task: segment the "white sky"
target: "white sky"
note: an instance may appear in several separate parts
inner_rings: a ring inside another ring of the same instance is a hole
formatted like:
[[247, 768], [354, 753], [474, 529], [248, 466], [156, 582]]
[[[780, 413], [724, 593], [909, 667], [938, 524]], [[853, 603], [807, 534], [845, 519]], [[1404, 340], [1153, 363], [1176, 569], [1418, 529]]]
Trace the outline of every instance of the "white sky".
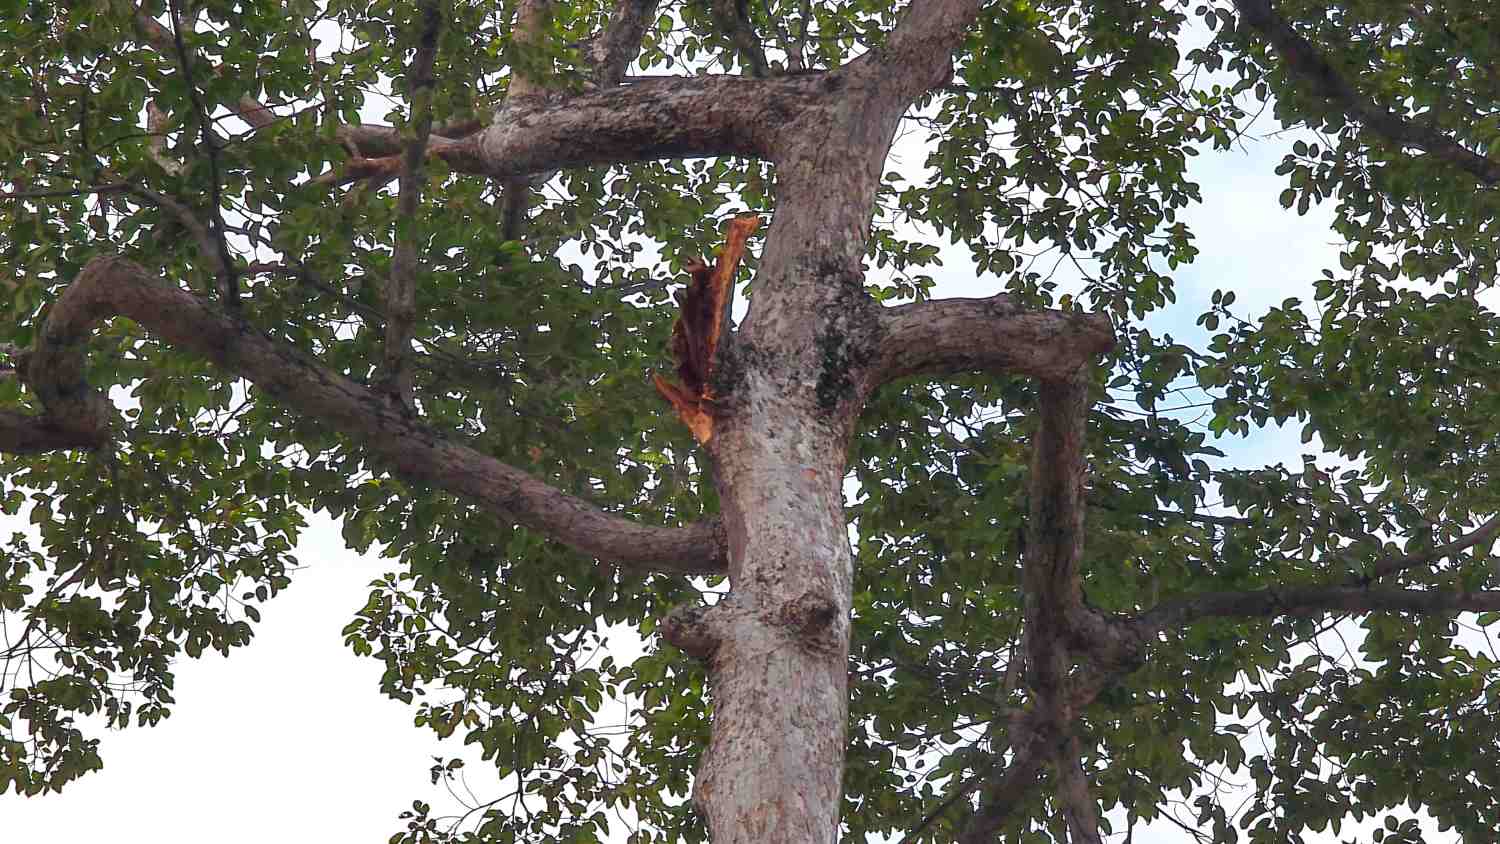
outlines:
[[[392, 567], [392, 561], [358, 556], [344, 548], [336, 526], [316, 520], [297, 550], [306, 567], [285, 593], [267, 604], [253, 643], [224, 658], [214, 655], [178, 662], [175, 713], [158, 727], [104, 734], [101, 750], [105, 768], [69, 785], [62, 794], [29, 799], [0, 795], [0, 829], [5, 840], [64, 842], [103, 840], [165, 844], [263, 844], [270, 841], [383, 842], [401, 827], [395, 816], [415, 798], [447, 806], [440, 787], [431, 786], [426, 772], [433, 756], [458, 754], [458, 740], [438, 744], [429, 732], [411, 727], [414, 709], [383, 697], [378, 690], [379, 662], [356, 657], [343, 646], [339, 631], [365, 599], [367, 583]], [[1292, 139], [1249, 142], [1249, 152], [1205, 153], [1191, 163], [1206, 203], [1187, 214], [1202, 253], [1197, 263], [1177, 273], [1178, 304], [1151, 324], [1189, 342], [1202, 334], [1192, 325], [1215, 288], [1233, 289], [1247, 314], [1292, 295], [1310, 299], [1310, 281], [1337, 260], [1325, 212], [1298, 218], [1277, 204], [1284, 180], [1271, 172]], [[1221, 441], [1238, 461], [1300, 463], [1297, 431], [1270, 431], [1246, 441]], [[962, 246], [944, 250], [948, 265], [933, 274], [940, 281], [936, 296], [984, 296], [997, 291], [974, 283]], [[1169, 842], [1187, 839], [1169, 826], [1137, 831], [1142, 841]]]

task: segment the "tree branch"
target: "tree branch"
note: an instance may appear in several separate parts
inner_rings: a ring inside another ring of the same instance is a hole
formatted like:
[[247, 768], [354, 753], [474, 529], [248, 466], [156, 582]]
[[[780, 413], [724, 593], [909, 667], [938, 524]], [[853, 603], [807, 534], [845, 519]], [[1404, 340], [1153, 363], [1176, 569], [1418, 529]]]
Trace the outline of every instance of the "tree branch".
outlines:
[[956, 840], [960, 844], [993, 844], [999, 829], [1036, 784], [1046, 758], [1046, 747], [1040, 736], [1028, 730], [1021, 742], [1012, 744], [1015, 748], [1014, 756], [1006, 767], [987, 780], [981, 790], [979, 807], [971, 816]]
[[1167, 602], [1141, 615], [1132, 625], [1150, 635], [1206, 617], [1263, 617], [1276, 615], [1315, 616], [1337, 613], [1401, 612], [1424, 614], [1442, 614], [1462, 612], [1486, 612], [1500, 610], [1500, 591], [1465, 592], [1461, 591], [1372, 588], [1360, 586], [1311, 586], [1205, 593]]
[[410, 110], [407, 138], [401, 159], [394, 248], [389, 276], [382, 297], [386, 315], [383, 372], [386, 390], [404, 407], [414, 408], [409, 360], [414, 320], [417, 265], [417, 239], [414, 232], [416, 215], [426, 181], [425, 165], [426, 151], [432, 124], [433, 69], [442, 19], [436, 0], [428, 0], [421, 5], [421, 33], [407, 75]]
[[594, 83], [602, 89], [619, 84], [624, 78], [626, 70], [639, 51], [646, 31], [654, 22], [658, 0], [616, 0], [608, 22], [602, 32], [588, 43], [584, 51], [594, 70]]
[[1058, 754], [1055, 765], [1056, 789], [1056, 800], [1062, 811], [1069, 833], [1070, 844], [1103, 844], [1100, 829], [1099, 803], [1090, 793], [1086, 774], [1083, 764], [1080, 743], [1076, 737], [1072, 737]]
[[24, 367], [25, 380], [41, 400], [46, 412], [29, 427], [13, 412], [0, 417], [0, 445], [13, 444], [34, 452], [46, 444], [96, 446], [106, 443], [113, 409], [106, 396], [86, 385], [83, 375], [87, 338], [100, 321], [118, 315], [134, 320], [166, 344], [210, 361], [228, 373], [247, 380], [279, 402], [357, 442], [402, 477], [464, 497], [498, 517], [524, 525], [577, 550], [619, 565], [680, 573], [719, 572], [725, 569], [724, 541], [717, 521], [677, 528], [648, 526], [604, 511], [434, 430], [380, 393], [329, 370], [305, 353], [264, 336], [241, 318], [214, 310], [206, 300], [152, 277], [142, 266], [122, 258], [100, 258], [92, 260], [52, 305]]
[[952, 54], [960, 46], [964, 35], [977, 16], [982, 4], [981, 0], [913, 0], [883, 49], [869, 54], [877, 73], [885, 78], [894, 96], [906, 102], [949, 81], [953, 73]]
[[[134, 22], [137, 32], [143, 42], [165, 56], [176, 56], [176, 41], [173, 32], [144, 11], [137, 11]], [[262, 128], [276, 121], [277, 117], [271, 109], [249, 95], [243, 95], [232, 107], [235, 114], [255, 129]], [[222, 75], [222, 69], [216, 66], [209, 69], [214, 76]], [[196, 65], [197, 61], [191, 61], [190, 65]]]
[[1486, 185], [1500, 184], [1500, 161], [1478, 154], [1432, 128], [1419, 124], [1381, 106], [1361, 94], [1315, 46], [1295, 30], [1274, 8], [1271, 0], [1233, 0], [1243, 24], [1259, 33], [1284, 62], [1289, 75], [1300, 79], [1310, 92], [1328, 101], [1365, 127], [1399, 147], [1414, 147], [1469, 173]]
[[1434, 590], [1408, 590], [1368, 587], [1369, 582], [1403, 573], [1413, 568], [1456, 555], [1496, 536], [1500, 531], [1500, 514], [1496, 514], [1469, 533], [1453, 541], [1426, 551], [1390, 556], [1373, 562], [1357, 584], [1276, 588], [1201, 593], [1169, 600], [1125, 623], [1141, 637], [1151, 637], [1165, 629], [1184, 625], [1201, 618], [1214, 616], [1247, 617], [1278, 615], [1319, 615], [1331, 612], [1370, 612], [1385, 611], [1430, 612], [1484, 611], [1495, 609], [1493, 596], [1500, 592], [1446, 592]]
[[218, 159], [219, 142], [213, 130], [209, 112], [198, 89], [192, 73], [192, 61], [182, 36], [182, 25], [176, 0], [166, 0], [173, 25], [170, 35], [189, 96], [193, 106], [201, 140], [209, 165], [210, 193], [209, 226], [214, 248], [206, 254], [214, 256], [218, 267], [216, 275], [218, 292], [226, 307], [233, 309], [239, 307], [238, 275], [236, 266], [228, 245], [222, 213], [222, 182]]
[[[659, 159], [722, 156], [774, 158], [782, 146], [786, 124], [830, 99], [823, 73], [755, 80], [726, 76], [678, 77], [574, 95], [552, 94], [507, 103], [490, 126], [458, 140], [435, 135], [429, 141], [429, 155], [443, 161], [454, 172], [485, 176], [502, 181], [554, 170]], [[313, 181], [320, 184], [342, 184], [375, 175], [394, 173], [399, 165], [397, 135], [388, 127], [365, 127], [361, 132], [348, 134], [362, 154], [387, 157], [359, 157]]]
[[984, 299], [951, 299], [933, 300], [893, 307], [882, 313], [886, 331], [875, 366], [877, 383], [911, 375], [926, 374], [937, 375], [976, 370], [1004, 370], [1046, 379], [1065, 378], [1111, 349], [1115, 340], [1108, 317], [1022, 307], [1011, 296], [1003, 294]]
[[1493, 538], [1500, 532], [1500, 514], [1496, 514], [1469, 533], [1453, 541], [1426, 551], [1406, 554], [1384, 558], [1373, 563], [1368, 569], [1365, 577], [1372, 580], [1400, 574], [1412, 568], [1432, 563], [1446, 557], [1454, 556], [1468, 549]]
[[764, 48], [749, 17], [747, 0], [710, 0], [709, 5], [710, 16], [716, 26], [732, 45], [752, 77], [763, 78], [769, 75], [770, 67]]

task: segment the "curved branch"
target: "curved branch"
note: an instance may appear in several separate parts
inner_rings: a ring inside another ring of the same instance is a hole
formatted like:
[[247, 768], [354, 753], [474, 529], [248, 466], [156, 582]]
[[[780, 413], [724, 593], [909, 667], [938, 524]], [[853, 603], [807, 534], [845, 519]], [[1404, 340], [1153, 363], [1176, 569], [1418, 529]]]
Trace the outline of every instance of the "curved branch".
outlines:
[[1273, 7], [1271, 0], [1233, 0], [1242, 22], [1265, 38], [1273, 50], [1284, 62], [1289, 75], [1298, 78], [1310, 92], [1330, 102], [1359, 123], [1397, 146], [1414, 147], [1467, 172], [1485, 184], [1500, 184], [1500, 162], [1472, 151], [1443, 134], [1384, 108], [1362, 95], [1314, 45], [1298, 33]]
[[1022, 307], [1012, 296], [1003, 294], [983, 299], [942, 299], [897, 306], [883, 312], [885, 333], [875, 366], [877, 383], [909, 375], [928, 374], [937, 375], [980, 370], [1005, 370], [1044, 379], [1066, 378], [1111, 349], [1115, 340], [1111, 325], [1106, 316]]
[[378, 392], [331, 371], [301, 351], [268, 338], [240, 318], [217, 311], [199, 297], [154, 278], [142, 266], [120, 257], [93, 259], [51, 307], [25, 368], [26, 382], [36, 392], [47, 412], [23, 431], [15, 413], [0, 415], [0, 447], [14, 444], [33, 451], [54, 440], [59, 448], [84, 439], [83, 446], [104, 444], [113, 410], [107, 398], [84, 382], [85, 341], [98, 323], [118, 314], [136, 321], [168, 345], [203, 357], [229, 373], [245, 379], [281, 403], [361, 444], [402, 477], [462, 496], [503, 519], [512, 520], [584, 553], [621, 565], [682, 573], [717, 572], [725, 569], [724, 541], [716, 521], [678, 528], [648, 526], [606, 512], [436, 431]]

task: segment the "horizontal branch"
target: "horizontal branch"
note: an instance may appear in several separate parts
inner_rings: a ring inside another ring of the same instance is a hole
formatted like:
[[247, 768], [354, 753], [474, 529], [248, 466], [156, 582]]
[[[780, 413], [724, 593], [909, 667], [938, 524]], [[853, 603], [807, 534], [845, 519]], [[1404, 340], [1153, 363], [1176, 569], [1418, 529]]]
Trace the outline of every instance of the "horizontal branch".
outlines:
[[1337, 613], [1401, 612], [1424, 614], [1500, 611], [1500, 591], [1461, 592], [1457, 591], [1372, 588], [1361, 586], [1309, 586], [1204, 593], [1166, 602], [1138, 617], [1130, 625], [1149, 635], [1208, 617], [1265, 617], [1282, 615], [1313, 616]]
[[1361, 94], [1315, 46], [1295, 30], [1273, 7], [1271, 0], [1233, 0], [1242, 22], [1261, 35], [1284, 62], [1289, 76], [1296, 78], [1314, 94], [1329, 101], [1366, 128], [1397, 146], [1414, 147], [1467, 172], [1485, 184], [1500, 184], [1500, 161], [1472, 151], [1435, 129], [1404, 117], [1383, 107]]
[[956, 298], [926, 301], [889, 308], [883, 314], [885, 333], [875, 366], [877, 383], [911, 375], [940, 375], [967, 371], [1002, 370], [1044, 379], [1066, 378], [1111, 349], [1115, 339], [1107, 316], [1023, 307], [1011, 296], [1003, 294], [983, 299]]
[[0, 411], [0, 453], [31, 454], [62, 450], [99, 448], [107, 441], [108, 431], [97, 426], [98, 414], [92, 414], [84, 419], [70, 418], [50, 413], [30, 414], [19, 411]]
[[[823, 73], [758, 80], [727, 76], [675, 77], [571, 95], [560, 94], [509, 99], [489, 126], [459, 139], [446, 137], [434, 129], [428, 152], [456, 172], [507, 180], [555, 170], [669, 158], [732, 156], [774, 158], [780, 146], [782, 128], [809, 109], [831, 100]], [[394, 173], [401, 148], [399, 134], [391, 127], [351, 127], [340, 134], [364, 155], [343, 171], [318, 178], [320, 182], [345, 182], [383, 172]]]
[[219, 311], [199, 297], [155, 278], [139, 265], [119, 257], [92, 260], [50, 308], [33, 350], [24, 360], [24, 377], [47, 411], [30, 426], [15, 412], [0, 416], [0, 446], [33, 451], [51, 442], [57, 447], [104, 445], [113, 411], [105, 395], [86, 384], [83, 375], [87, 338], [99, 322], [117, 315], [133, 319], [166, 344], [210, 361], [228, 373], [247, 380], [279, 402], [362, 445], [403, 478], [457, 494], [503, 519], [512, 520], [577, 550], [616, 564], [678, 573], [715, 572], [725, 569], [724, 542], [714, 521], [681, 528], [647, 526], [607, 512], [436, 431], [380, 393], [325, 368], [307, 354], [263, 335], [242, 319]]

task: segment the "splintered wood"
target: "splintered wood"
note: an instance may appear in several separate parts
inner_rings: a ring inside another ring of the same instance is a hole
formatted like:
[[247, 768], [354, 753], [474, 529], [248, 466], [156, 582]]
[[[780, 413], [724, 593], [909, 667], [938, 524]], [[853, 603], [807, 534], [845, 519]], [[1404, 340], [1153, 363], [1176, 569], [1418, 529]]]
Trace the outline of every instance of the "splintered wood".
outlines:
[[700, 444], [706, 445], [712, 439], [714, 419], [711, 382], [719, 343], [728, 321], [732, 300], [734, 275], [743, 256], [748, 238], [759, 226], [760, 218], [755, 215], [739, 215], [728, 223], [725, 244], [712, 269], [702, 260], [695, 260], [686, 267], [692, 278], [690, 285], [676, 296], [681, 312], [673, 327], [670, 347], [681, 383], [674, 382], [657, 373], [652, 376], [657, 391], [666, 399]]

